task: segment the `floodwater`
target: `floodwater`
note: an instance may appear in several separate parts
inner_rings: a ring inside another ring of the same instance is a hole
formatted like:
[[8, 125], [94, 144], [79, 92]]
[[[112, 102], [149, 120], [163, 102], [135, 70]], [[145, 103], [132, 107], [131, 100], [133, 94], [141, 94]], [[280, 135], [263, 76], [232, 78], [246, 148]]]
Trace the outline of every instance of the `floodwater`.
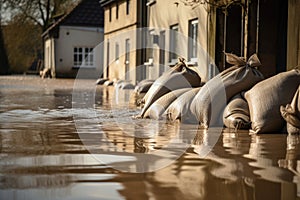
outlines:
[[139, 113], [132, 91], [118, 91], [111, 87], [94, 86], [94, 80], [78, 80], [74, 83], [73, 79], [43, 79], [27, 76], [5, 76], [0, 79], [0, 199], [6, 200], [13, 199], [86, 199], [208, 199], [240, 200], [245, 199], [300, 199], [300, 159], [299, 136], [279, 134], [249, 135], [247, 131], [235, 132], [231, 130], [214, 128], [207, 130], [202, 130], [190, 125], [131, 118]]

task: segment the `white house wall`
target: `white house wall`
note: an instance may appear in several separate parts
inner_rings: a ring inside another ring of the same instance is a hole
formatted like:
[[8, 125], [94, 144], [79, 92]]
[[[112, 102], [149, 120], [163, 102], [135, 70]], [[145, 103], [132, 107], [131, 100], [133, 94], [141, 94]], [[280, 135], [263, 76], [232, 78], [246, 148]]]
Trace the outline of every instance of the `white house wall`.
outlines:
[[44, 54], [45, 60], [44, 67], [48, 69], [51, 69], [52, 75], [54, 78], [55, 76], [55, 53], [54, 49], [55, 43], [55, 39], [53, 38], [48, 38], [45, 42], [45, 49]]
[[[55, 42], [56, 46], [55, 50], [56, 54], [55, 56], [56, 70], [56, 76], [76, 76], [78, 69], [74, 68], [74, 63], [73, 61], [74, 57], [73, 52], [75, 47], [95, 47], [98, 45], [100, 45], [103, 40], [103, 29], [101, 28], [72, 27], [70, 26], [60, 26], [58, 40], [57, 38]], [[81, 69], [80, 72], [86, 73], [89, 78], [101, 77], [103, 72], [103, 46], [99, 46], [94, 49], [94, 58], [95, 68], [84, 68], [84, 70]]]

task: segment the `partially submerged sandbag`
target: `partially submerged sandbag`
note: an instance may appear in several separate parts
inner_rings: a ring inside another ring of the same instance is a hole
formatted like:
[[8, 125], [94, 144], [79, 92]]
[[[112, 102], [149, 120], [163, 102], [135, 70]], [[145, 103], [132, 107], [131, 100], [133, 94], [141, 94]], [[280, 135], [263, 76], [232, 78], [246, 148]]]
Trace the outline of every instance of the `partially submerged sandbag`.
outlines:
[[182, 95], [173, 102], [168, 108], [166, 112], [167, 119], [174, 121], [178, 119], [182, 122], [185, 123], [195, 123], [195, 118], [191, 112], [190, 111], [190, 105], [193, 99], [200, 89], [200, 87], [196, 88], [194, 88], [187, 92]]
[[134, 90], [134, 92], [138, 94], [142, 93], [146, 93], [150, 88], [152, 85], [154, 81], [155, 80], [143, 80], [137, 84]]
[[250, 116], [252, 124], [252, 132], [257, 133], [272, 132], [276, 132], [281, 131], [284, 125], [284, 120], [281, 115], [280, 110], [280, 105], [286, 105], [291, 102], [294, 95], [297, 90], [300, 83], [300, 70], [292, 70], [287, 72], [283, 72], [265, 80], [257, 84], [250, 90], [245, 93], [245, 98], [248, 103], [250, 111]]
[[222, 119], [222, 114], [224, 109], [227, 104], [228, 100], [232, 98], [235, 95], [241, 92], [250, 89], [254, 85], [262, 80], [263, 80], [263, 75], [255, 68], [261, 65], [259, 60], [256, 54], [252, 55], [247, 62], [244, 59], [232, 54], [226, 54], [226, 58], [227, 62], [234, 65], [216, 76], [210, 80], [203, 86], [195, 97], [191, 104], [191, 111], [196, 117], [201, 126], [206, 128], [210, 126], [223, 126]]
[[188, 68], [184, 62], [183, 59], [179, 59], [179, 61], [177, 65], [172, 68], [157, 79], [152, 85], [149, 90], [146, 94], [143, 100], [145, 104], [141, 112], [140, 116], [143, 117], [148, 108], [152, 105], [152, 103], [165, 94], [171, 91], [182, 88], [186, 88], [199, 87], [201, 84], [201, 79], [199, 75], [194, 71]]
[[190, 88], [182, 88], [184, 89], [180, 89], [172, 91], [162, 96], [153, 103], [144, 114], [144, 118], [159, 119], [163, 116], [162, 115], [173, 101], [179, 97], [183, 94], [192, 89]]
[[233, 97], [225, 108], [223, 115], [223, 121], [224, 125], [228, 128], [237, 129], [250, 129], [251, 125], [249, 108], [248, 105], [247, 101], [243, 98], [241, 94], [239, 93]]
[[114, 82], [109, 80], [105, 81], [104, 84], [105, 86], [109, 86], [113, 85]]
[[300, 134], [300, 86], [298, 86], [298, 89], [295, 94], [291, 103], [286, 105], [285, 107], [283, 106], [280, 107], [281, 114], [287, 123], [287, 129], [288, 133], [293, 134]]
[[96, 84], [98, 85], [102, 85], [109, 79], [105, 78], [99, 78], [101, 79], [97, 79]]

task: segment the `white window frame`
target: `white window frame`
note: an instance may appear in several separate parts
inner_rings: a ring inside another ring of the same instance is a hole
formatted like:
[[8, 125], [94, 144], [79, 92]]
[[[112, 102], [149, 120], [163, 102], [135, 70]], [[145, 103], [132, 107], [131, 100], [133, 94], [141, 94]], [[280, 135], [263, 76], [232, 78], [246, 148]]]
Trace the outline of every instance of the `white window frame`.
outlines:
[[[198, 60], [197, 59], [198, 47], [198, 41], [199, 25], [199, 21], [198, 19], [194, 19], [189, 21], [189, 37], [188, 52], [188, 56], [190, 61]], [[196, 30], [195, 28], [196, 26]]]
[[177, 56], [176, 51], [178, 51], [178, 44], [179, 46], [178, 41], [179, 43], [178, 39], [179, 25], [177, 24], [170, 26], [170, 30], [169, 51], [169, 62], [174, 63], [172, 62], [177, 62], [177, 58], [176, 54]]
[[94, 52], [93, 47], [79, 46], [75, 46], [73, 49], [73, 67], [76, 68], [95, 68], [94, 56]]

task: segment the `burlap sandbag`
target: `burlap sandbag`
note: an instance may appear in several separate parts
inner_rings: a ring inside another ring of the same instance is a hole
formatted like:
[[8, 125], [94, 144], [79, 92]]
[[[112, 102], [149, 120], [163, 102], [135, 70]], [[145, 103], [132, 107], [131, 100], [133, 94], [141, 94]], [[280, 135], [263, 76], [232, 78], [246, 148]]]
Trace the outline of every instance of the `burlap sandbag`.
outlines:
[[199, 87], [201, 84], [201, 79], [199, 75], [194, 71], [188, 68], [185, 63], [183, 59], [179, 59], [179, 63], [161, 76], [154, 82], [145, 96], [144, 99], [145, 104], [141, 112], [140, 117], [143, 117], [148, 108], [159, 98], [165, 94], [171, 91], [182, 88], [186, 88]]
[[185, 93], [175, 100], [168, 108], [166, 112], [165, 111], [168, 120], [174, 121], [178, 119], [182, 121], [180, 122], [187, 123], [195, 123], [195, 118], [191, 112], [190, 111], [190, 105], [193, 99], [200, 89], [200, 87], [198, 88], [194, 88], [191, 90]]
[[263, 80], [263, 75], [255, 68], [261, 65], [259, 60], [256, 54], [252, 55], [247, 62], [244, 59], [232, 54], [226, 54], [226, 58], [227, 62], [234, 65], [216, 76], [207, 82], [200, 90], [193, 100], [191, 104], [191, 111], [196, 117], [201, 126], [205, 128], [209, 127], [209, 125], [214, 126], [223, 126], [223, 122], [222, 117], [223, 111], [226, 106], [229, 99], [240, 92], [245, 91], [249, 89], [254, 85], [259, 82]]
[[300, 86], [298, 86], [298, 90], [297, 90], [291, 103], [286, 105], [285, 107], [283, 106], [280, 107], [281, 114], [287, 123], [287, 129], [288, 133], [293, 134], [300, 134]]
[[232, 98], [226, 107], [223, 114], [223, 122], [226, 127], [229, 128], [237, 130], [238, 129], [250, 129], [251, 125], [249, 108], [248, 105], [247, 101], [243, 98], [241, 94], [239, 93]]
[[146, 93], [149, 89], [153, 83], [155, 81], [153, 80], [143, 80], [139, 82], [136, 86], [134, 90], [134, 92], [139, 94], [142, 93]]
[[154, 102], [148, 109], [145, 113], [144, 116], [144, 118], [158, 119], [161, 119], [163, 114], [172, 102], [183, 94], [192, 89], [190, 88], [182, 88], [184, 89], [180, 89], [172, 91], [164, 95]]
[[283, 72], [265, 80], [257, 84], [250, 90], [245, 93], [245, 97], [249, 105], [252, 131], [253, 133], [276, 132], [281, 131], [284, 125], [284, 120], [281, 115], [280, 110], [280, 105], [285, 105], [291, 102], [294, 95], [300, 83], [300, 70], [292, 70], [287, 72]]

